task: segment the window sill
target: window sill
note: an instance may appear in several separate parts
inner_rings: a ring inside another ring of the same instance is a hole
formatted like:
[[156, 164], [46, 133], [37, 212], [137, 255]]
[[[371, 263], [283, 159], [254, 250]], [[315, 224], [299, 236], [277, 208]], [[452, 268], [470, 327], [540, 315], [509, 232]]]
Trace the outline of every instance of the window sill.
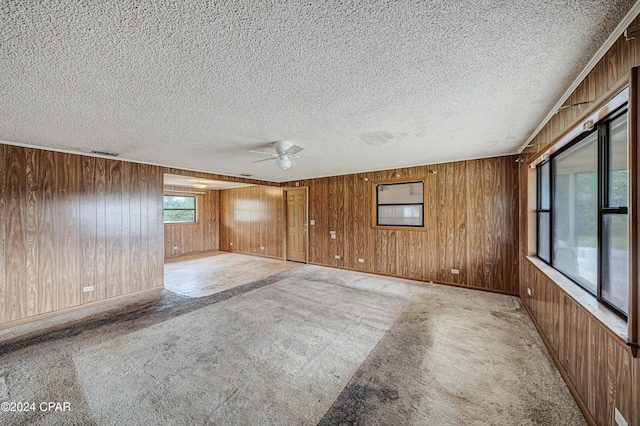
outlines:
[[425, 231], [428, 229], [424, 226], [420, 227], [415, 226], [397, 226], [377, 225], [371, 225], [371, 228], [375, 230], [399, 231]]
[[612, 333], [621, 339], [626, 343], [628, 338], [628, 327], [627, 322], [611, 309], [597, 300], [594, 296], [590, 294], [559, 272], [535, 256], [526, 256], [526, 259], [529, 261], [552, 281], [572, 299], [584, 308], [589, 314], [603, 325]]

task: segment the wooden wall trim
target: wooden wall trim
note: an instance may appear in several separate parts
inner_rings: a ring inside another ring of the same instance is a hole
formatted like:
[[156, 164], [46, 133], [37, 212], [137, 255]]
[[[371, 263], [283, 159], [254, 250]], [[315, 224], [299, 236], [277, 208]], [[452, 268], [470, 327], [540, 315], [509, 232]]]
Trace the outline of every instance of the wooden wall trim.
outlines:
[[556, 286], [563, 294], [577, 304], [588, 316], [601, 325], [604, 330], [621, 345], [627, 345], [627, 323], [614, 312], [605, 305], [600, 303], [590, 294], [585, 291], [552, 267], [544, 263], [535, 256], [529, 256], [525, 258], [529, 264]]
[[522, 304], [531, 319], [548, 351], [560, 373], [586, 420], [590, 426], [598, 426], [596, 421], [589, 411], [586, 404], [583, 400], [558, 357], [551, 343], [538, 322], [535, 316], [527, 305], [523, 300]]
[[318, 266], [329, 267], [329, 268], [353, 271], [382, 276], [408, 280], [454, 287], [474, 290], [504, 295], [513, 296], [520, 298], [519, 294], [517, 292], [513, 292], [497, 289], [488, 288], [469, 285], [465, 285], [456, 283], [440, 281], [434, 281], [429, 279], [419, 278], [410, 278], [405, 276], [394, 274], [371, 271], [365, 271], [358, 269], [340, 266], [310, 262], [307, 264]]
[[164, 289], [164, 287], [156, 287], [142, 290], [118, 296], [103, 300], [99, 300], [85, 304], [59, 310], [38, 315], [7, 323], [0, 324], [0, 330], [6, 329], [17, 326], [22, 325], [41, 320], [94, 307], [97, 306], [107, 305], [124, 300], [144, 295], [160, 294]]
[[[371, 215], [370, 213], [371, 219], [370, 225], [372, 229], [383, 230], [408, 231], [427, 231], [427, 220], [426, 215], [428, 212], [427, 193], [428, 195], [428, 179], [423, 177], [424, 178], [412, 178], [378, 181], [370, 182], [371, 190]], [[411, 183], [412, 182], [423, 182], [423, 227], [383, 225], [377, 225], [377, 185]]]
[[582, 113], [571, 122], [566, 125], [566, 129], [560, 133], [553, 139], [529, 157], [528, 165], [537, 165], [541, 160], [543, 154], [551, 155], [573, 140], [578, 136], [567, 137], [577, 129], [580, 135], [582, 123], [595, 114], [604, 109], [600, 117], [604, 116], [616, 108], [607, 108], [607, 104], [618, 97], [629, 83], [629, 72], [622, 78], [613, 85], [596, 100], [593, 103], [586, 111]]
[[640, 94], [639, 75], [640, 71], [639, 67], [633, 67], [630, 73], [629, 88], [629, 172], [630, 196], [629, 217], [630, 221], [629, 232], [629, 272], [630, 276], [629, 297], [628, 338], [634, 357], [638, 357], [638, 345], [640, 341], [640, 289], [640, 281], [638, 261], [640, 254], [639, 248], [640, 240], [640, 231], [639, 226], [640, 214], [638, 210], [640, 195], [640, 165], [638, 153], [638, 138], [640, 121], [639, 117], [640, 111]]

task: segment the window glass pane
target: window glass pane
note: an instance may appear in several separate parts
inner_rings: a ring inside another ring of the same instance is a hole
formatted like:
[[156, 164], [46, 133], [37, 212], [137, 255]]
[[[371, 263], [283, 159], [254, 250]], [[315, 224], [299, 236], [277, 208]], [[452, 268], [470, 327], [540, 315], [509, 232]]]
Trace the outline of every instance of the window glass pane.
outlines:
[[163, 199], [164, 215], [164, 223], [194, 223], [196, 218], [195, 207], [195, 197], [191, 196], [167, 196], [165, 195]]
[[582, 142], [554, 158], [553, 233], [553, 266], [592, 292], [596, 292], [598, 258], [597, 254], [598, 204], [598, 157], [597, 132], [593, 132]]
[[164, 210], [164, 223], [170, 223], [195, 222], [195, 210]]
[[195, 209], [195, 197], [189, 196], [164, 196], [164, 209]]
[[377, 217], [378, 219], [378, 225], [388, 225], [392, 226], [396, 225], [403, 226], [423, 226], [423, 205], [382, 205], [378, 207]]
[[410, 204], [417, 203], [422, 204], [424, 199], [423, 196], [423, 182], [409, 182], [411, 183], [389, 184], [381, 184], [377, 185], [378, 204]]
[[628, 215], [624, 214], [607, 214], [603, 216], [603, 272], [602, 297], [616, 307], [625, 313], [628, 313], [628, 287], [629, 283], [628, 268], [629, 253], [628, 238]]
[[538, 212], [538, 244], [537, 253], [538, 257], [548, 262], [550, 261], [550, 213], [546, 212]]
[[550, 164], [548, 161], [537, 170], [540, 174], [540, 209], [550, 209]]
[[609, 124], [610, 142], [610, 156], [609, 195], [609, 207], [628, 207], [628, 157], [627, 159], [628, 145], [627, 112], [613, 121]]

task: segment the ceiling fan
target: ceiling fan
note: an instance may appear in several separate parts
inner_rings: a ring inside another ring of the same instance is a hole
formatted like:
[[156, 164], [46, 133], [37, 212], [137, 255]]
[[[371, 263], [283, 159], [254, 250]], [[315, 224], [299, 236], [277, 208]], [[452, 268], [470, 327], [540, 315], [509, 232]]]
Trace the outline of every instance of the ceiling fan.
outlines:
[[273, 158], [269, 158], [251, 162], [256, 163], [266, 161], [275, 160], [278, 167], [283, 170], [289, 169], [291, 166], [296, 164], [292, 159], [300, 157], [295, 155], [302, 151], [304, 149], [289, 141], [283, 140], [274, 143], [275, 153], [271, 153], [267, 152], [250, 150], [249, 152], [270, 156]]

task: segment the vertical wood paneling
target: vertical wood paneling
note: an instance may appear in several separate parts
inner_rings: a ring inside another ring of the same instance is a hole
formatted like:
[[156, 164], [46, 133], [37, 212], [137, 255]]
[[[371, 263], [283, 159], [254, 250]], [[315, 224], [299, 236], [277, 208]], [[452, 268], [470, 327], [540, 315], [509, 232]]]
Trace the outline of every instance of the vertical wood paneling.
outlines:
[[121, 165], [121, 175], [122, 201], [121, 210], [122, 224], [121, 228], [122, 234], [121, 240], [122, 242], [122, 265], [120, 271], [121, 277], [121, 294], [132, 293], [131, 282], [131, 230], [130, 232], [131, 224], [130, 218], [131, 214], [131, 202], [129, 195], [132, 191], [131, 175], [132, 163], [123, 162]]
[[[335, 185], [333, 188], [335, 200], [335, 214], [333, 217], [333, 227], [332, 229], [336, 231], [336, 236], [333, 255], [334, 259], [333, 258], [334, 265], [340, 266], [344, 266], [345, 248], [344, 242], [346, 238], [345, 221], [345, 211], [344, 194], [346, 190], [345, 183], [345, 176], [339, 176], [335, 178]], [[336, 259], [335, 255], [340, 256], [340, 259]]]
[[[519, 218], [518, 214], [519, 186], [518, 164], [513, 156], [451, 163], [301, 181], [294, 183], [309, 187], [309, 218], [316, 221], [310, 232], [310, 262], [421, 279], [453, 283], [517, 293], [519, 280], [518, 241]], [[425, 231], [371, 229], [371, 214], [373, 207], [373, 181], [425, 179], [425, 226]], [[337, 232], [335, 240], [329, 237], [332, 230]], [[365, 258], [364, 265], [357, 262], [358, 258]], [[461, 274], [452, 274], [451, 269], [458, 269]], [[335, 255], [340, 255], [342, 259], [336, 260]]]
[[220, 250], [244, 253], [257, 254], [284, 259], [285, 238], [284, 219], [284, 189], [264, 186], [248, 187], [236, 188], [219, 191]]
[[453, 283], [464, 284], [468, 282], [467, 271], [467, 232], [466, 225], [467, 219], [466, 196], [468, 189], [466, 186], [467, 181], [466, 176], [466, 169], [467, 163], [463, 162], [454, 163], [453, 192], [454, 197], [453, 208], [454, 245], [453, 252], [453, 256], [455, 267], [459, 269], [460, 275], [453, 275]]
[[[439, 232], [435, 232], [438, 228], [438, 218], [440, 210], [437, 202], [439, 189], [438, 179], [438, 175], [431, 172], [426, 180], [427, 184], [427, 193], [425, 197], [425, 208], [426, 212], [427, 230], [424, 234], [426, 237], [426, 247], [424, 247], [424, 252], [427, 257], [427, 273], [425, 278], [437, 279], [439, 270], [439, 257], [441, 252], [440, 247]], [[431, 167], [430, 169], [437, 172], [436, 167]]]
[[6, 173], [6, 243], [7, 247], [6, 254], [6, 304], [8, 321], [16, 320], [27, 316], [27, 286], [25, 233], [26, 229], [26, 150], [16, 147], [10, 146], [6, 149], [8, 155]]
[[149, 282], [149, 247], [148, 245], [150, 237], [148, 226], [149, 224], [148, 216], [149, 192], [149, 171], [152, 166], [144, 165], [140, 165], [140, 173], [139, 177], [140, 181], [140, 257], [140, 271], [139, 282], [137, 288], [139, 290], [146, 289]]
[[455, 186], [455, 163], [446, 163], [444, 168], [446, 178], [445, 201], [444, 208], [446, 220], [446, 247], [445, 251], [446, 255], [446, 268], [442, 280], [446, 282], [456, 282], [457, 275], [450, 272], [454, 269], [458, 269], [461, 267], [458, 263], [458, 259], [455, 258], [455, 244], [457, 236], [455, 230], [455, 196], [458, 189]]
[[96, 252], [95, 289], [94, 295], [96, 300], [103, 300], [106, 296], [106, 243], [107, 239], [106, 220], [106, 204], [107, 200], [106, 187], [106, 160], [102, 158], [97, 158], [95, 173], [96, 178], [95, 185], [96, 207]]
[[79, 162], [80, 157], [72, 154], [56, 153], [56, 179], [57, 185], [56, 208], [56, 263], [58, 290], [57, 299], [58, 309], [64, 309], [79, 305], [81, 300], [80, 295], [81, 290], [80, 277], [80, 202], [79, 194], [80, 186], [79, 179], [81, 170]]
[[38, 241], [38, 169], [39, 157], [35, 149], [26, 149], [26, 205], [25, 228], [26, 262], [26, 283], [27, 287], [26, 312], [26, 316], [32, 316], [38, 313], [39, 282]]
[[[585, 405], [590, 417], [599, 425], [615, 425], [613, 410], [617, 407], [631, 425], [640, 424], [640, 372], [637, 367], [639, 360], [631, 356], [630, 350], [621, 339], [616, 338], [599, 322], [594, 319], [578, 304], [525, 258], [529, 245], [529, 221], [527, 200], [533, 188], [527, 186], [526, 166], [522, 164], [519, 178], [520, 196], [520, 213], [521, 225], [519, 229], [520, 277], [520, 295], [549, 342], [550, 351], [556, 354], [569, 378]], [[628, 41], [621, 36], [579, 86], [571, 97], [575, 102], [591, 102], [594, 106], [602, 95], [624, 83], [632, 66], [638, 66], [640, 44], [637, 39]], [[588, 112], [588, 108], [566, 108], [556, 114], [535, 137], [532, 142], [537, 148], [525, 150], [521, 157], [527, 159], [537, 151], [542, 152], [567, 130], [574, 126]], [[548, 303], [541, 304], [536, 296], [540, 290], [543, 285], [549, 293]], [[527, 288], [532, 288], [534, 292], [533, 298], [527, 295]], [[640, 21], [637, 17], [633, 25], [637, 25]]]
[[6, 290], [6, 200], [6, 180], [7, 160], [7, 145], [0, 145], [0, 323], [3, 323], [7, 321]]
[[533, 296], [523, 296], [523, 300], [529, 308], [550, 345], [549, 350], [555, 355], [596, 423], [604, 425], [614, 425], [614, 407], [618, 409], [630, 423], [636, 414], [637, 400], [633, 398], [637, 391], [638, 376], [633, 364], [638, 360], [633, 358], [629, 350], [621, 339], [614, 337], [606, 331], [603, 325], [595, 320], [577, 303], [534, 266], [526, 260], [523, 264], [523, 283], [532, 290]]
[[[88, 303], [96, 300], [95, 294], [96, 294], [95, 284], [96, 280], [96, 251], [97, 229], [97, 210], [95, 184], [96, 179], [95, 172], [95, 165], [96, 159], [91, 157], [81, 157], [81, 170], [80, 183], [81, 187], [80, 198], [80, 228], [81, 256], [80, 260], [81, 270], [81, 278], [80, 289], [82, 297], [82, 303]], [[86, 292], [82, 289], [86, 287], [94, 287], [94, 289]]]
[[[0, 144], [0, 325], [31, 318], [88, 303], [129, 293], [132, 289], [123, 287], [122, 230], [123, 217], [129, 224], [129, 217], [134, 216], [137, 224], [144, 224], [146, 230], [137, 229], [137, 255], [134, 260], [141, 272], [136, 289], [144, 289], [162, 285], [162, 239], [154, 240], [154, 235], [162, 235], [162, 228], [158, 226], [158, 218], [162, 211], [157, 209], [162, 192], [162, 168], [146, 165], [143, 173], [134, 176], [138, 186], [130, 184], [131, 176], [127, 174], [127, 191], [122, 192], [122, 168], [129, 170], [136, 168], [118, 161], [4, 145]], [[94, 286], [94, 291], [83, 292], [83, 287]], [[137, 213], [131, 214], [131, 204], [137, 207]], [[153, 265], [155, 276], [148, 273]], [[127, 228], [126, 238], [131, 237]]]
[[[182, 192], [171, 192], [189, 190], [185, 188], [166, 186], [163, 192], [168, 195], [184, 195], [196, 197], [197, 223], [193, 224], [164, 224], [164, 257], [169, 258], [187, 254], [213, 250], [218, 250], [220, 246], [220, 235], [221, 231], [220, 222], [220, 190], [200, 190], [196, 192], [204, 192], [204, 194], [186, 194]], [[259, 239], [259, 227], [254, 230]]]
[[123, 289], [123, 214], [124, 210], [122, 186], [122, 163], [114, 160], [107, 160], [106, 167], [106, 185], [107, 189], [106, 214], [106, 262], [105, 297], [109, 298], [124, 294]]
[[38, 314], [55, 311], [57, 307], [57, 301], [56, 261], [55, 219], [56, 221], [55, 202], [56, 193], [55, 180], [56, 173], [54, 152], [42, 151], [39, 156], [38, 173], [38, 185], [36, 185], [38, 210], [38, 261], [39, 293]]
[[129, 200], [129, 270], [130, 272], [128, 286], [129, 291], [137, 291], [141, 289], [141, 217], [141, 189], [140, 170], [144, 165], [134, 163], [130, 163]]
[[161, 285], [163, 282], [163, 273], [161, 260], [164, 256], [163, 228], [158, 211], [162, 206], [162, 199], [163, 177], [158, 168], [154, 167], [149, 167], [149, 180], [147, 184], [147, 210], [146, 214], [147, 220], [147, 230], [148, 236], [146, 257], [147, 261], [148, 279], [146, 287], [149, 288]]

